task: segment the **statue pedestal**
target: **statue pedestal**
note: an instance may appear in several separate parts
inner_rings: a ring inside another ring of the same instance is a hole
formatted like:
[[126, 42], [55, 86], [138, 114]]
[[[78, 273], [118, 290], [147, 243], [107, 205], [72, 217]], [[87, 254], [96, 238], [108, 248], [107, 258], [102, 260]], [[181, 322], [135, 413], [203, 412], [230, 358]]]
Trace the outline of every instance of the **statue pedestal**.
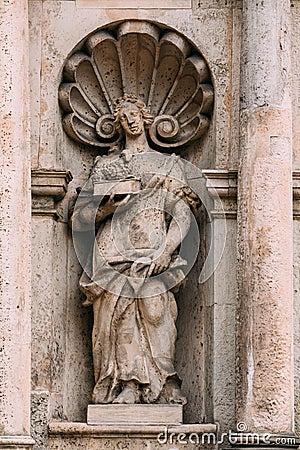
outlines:
[[169, 425], [169, 424], [176, 425], [182, 424], [183, 418], [183, 406], [175, 404], [112, 404], [105, 405], [101, 404], [97, 405], [89, 405], [87, 412], [87, 425], [121, 424], [126, 424]]

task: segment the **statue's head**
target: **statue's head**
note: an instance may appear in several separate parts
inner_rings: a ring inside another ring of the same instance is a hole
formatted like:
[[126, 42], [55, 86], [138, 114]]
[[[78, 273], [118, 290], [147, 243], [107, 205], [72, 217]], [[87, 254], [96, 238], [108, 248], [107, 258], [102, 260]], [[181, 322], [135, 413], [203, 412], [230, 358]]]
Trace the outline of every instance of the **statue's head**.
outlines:
[[145, 128], [150, 127], [154, 119], [152, 115], [148, 109], [143, 101], [134, 95], [125, 94], [123, 97], [118, 98], [114, 104], [115, 108], [114, 114], [115, 120], [115, 125], [118, 130], [123, 129], [126, 135], [137, 136], [143, 133]]

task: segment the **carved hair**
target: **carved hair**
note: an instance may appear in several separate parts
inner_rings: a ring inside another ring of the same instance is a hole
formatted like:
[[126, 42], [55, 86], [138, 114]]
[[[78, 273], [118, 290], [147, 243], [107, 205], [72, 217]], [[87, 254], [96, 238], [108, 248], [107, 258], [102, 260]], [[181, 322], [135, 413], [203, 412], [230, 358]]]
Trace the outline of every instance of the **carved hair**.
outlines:
[[115, 117], [114, 123], [117, 130], [120, 130], [121, 128], [119, 115], [121, 110], [126, 103], [131, 103], [135, 105], [140, 109], [145, 126], [145, 128], [149, 128], [153, 122], [154, 118], [145, 104], [141, 99], [136, 96], [132, 94], [124, 94], [123, 96], [118, 98], [114, 103], [114, 119]]

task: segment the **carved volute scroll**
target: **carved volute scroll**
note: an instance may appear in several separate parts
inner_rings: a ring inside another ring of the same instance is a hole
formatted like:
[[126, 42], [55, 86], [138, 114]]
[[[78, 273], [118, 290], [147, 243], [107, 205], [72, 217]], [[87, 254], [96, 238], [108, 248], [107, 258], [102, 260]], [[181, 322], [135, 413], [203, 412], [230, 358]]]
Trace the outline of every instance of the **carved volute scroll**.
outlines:
[[63, 81], [59, 90], [60, 103], [63, 114], [63, 123], [66, 133], [73, 139], [83, 144], [101, 148], [117, 145], [122, 138], [114, 126], [114, 101], [125, 94], [133, 94], [143, 100], [155, 118], [148, 135], [149, 144], [161, 150], [169, 149], [173, 151], [202, 136], [206, 131], [209, 125], [213, 102], [213, 88], [209, 71], [206, 62], [198, 51], [183, 37], [177, 33], [143, 21], [126, 21], [116, 26], [98, 31], [87, 38], [80, 49], [71, 55], [64, 66]]

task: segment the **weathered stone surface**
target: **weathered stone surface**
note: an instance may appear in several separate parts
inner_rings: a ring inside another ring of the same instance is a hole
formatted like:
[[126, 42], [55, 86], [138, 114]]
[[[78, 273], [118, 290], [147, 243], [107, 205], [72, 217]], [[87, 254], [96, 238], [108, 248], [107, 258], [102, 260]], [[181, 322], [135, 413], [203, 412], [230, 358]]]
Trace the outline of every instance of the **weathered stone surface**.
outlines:
[[[32, 104], [32, 161], [35, 166], [72, 170], [74, 178], [62, 207], [62, 220], [67, 221], [67, 203], [75, 194], [75, 188], [82, 185], [87, 178], [97, 152], [92, 149], [88, 154], [85, 149], [71, 142], [62, 130], [56, 94], [61, 80], [61, 69], [69, 52], [85, 36], [115, 21], [133, 19], [160, 21], [161, 25], [171, 26], [192, 41], [208, 60], [214, 82], [216, 98], [213, 122], [214, 126], [202, 144], [203, 152], [196, 146], [187, 156], [201, 168], [237, 169], [239, 145], [238, 141], [239, 131], [239, 59], [241, 16], [241, 1], [229, 0], [193, 0], [193, 10], [160, 10], [158, 17], [157, 10], [76, 8], [76, 1], [59, 2], [30, 0]], [[198, 262], [188, 281], [186, 294], [178, 294], [180, 319], [178, 323], [177, 364], [179, 374], [187, 374], [188, 381], [183, 381], [183, 391], [192, 400], [185, 413], [188, 420], [202, 420], [205, 416], [213, 417], [226, 427], [234, 421], [234, 376], [232, 366], [235, 356], [233, 333], [233, 317], [235, 309], [235, 222], [230, 218], [224, 256], [214, 278], [204, 286], [199, 287], [198, 278], [202, 261]], [[38, 321], [44, 312], [48, 298], [42, 289], [38, 289], [34, 309], [41, 303], [41, 310], [33, 315], [38, 337], [34, 343], [36, 361], [32, 367], [41, 386], [51, 365], [53, 387], [51, 394], [51, 413], [58, 418], [66, 417], [70, 420], [85, 420], [84, 412], [90, 397], [92, 386], [90, 336], [91, 328], [91, 312], [82, 310], [77, 285], [81, 270], [73, 250], [66, 223], [56, 223], [53, 244], [46, 238], [44, 245], [39, 239], [40, 253], [47, 255], [45, 244], [53, 245], [57, 253], [53, 261], [51, 255], [43, 261], [43, 270], [37, 270], [46, 281], [49, 276], [47, 270], [51, 263], [55, 279], [52, 303], [53, 320], [47, 312], [41, 323], [48, 327], [43, 338]], [[278, 7], [278, 1], [269, 3], [264, 11], [261, 2], [252, 10], [244, 9], [249, 21], [257, 23], [253, 39], [243, 30], [244, 41], [248, 41], [250, 60], [246, 65], [243, 59], [244, 79], [252, 80], [254, 88], [242, 87], [243, 105], [251, 107], [259, 105], [281, 107], [288, 97], [284, 97], [288, 70], [285, 19], [280, 24], [279, 36], [275, 15], [269, 13]], [[254, 185], [253, 202], [258, 191], [262, 196], [261, 203], [266, 210], [264, 220], [274, 219], [271, 232], [278, 226], [277, 216], [287, 215], [282, 209], [273, 211], [273, 206], [286, 203], [273, 197], [276, 190], [289, 183], [286, 169], [271, 172], [275, 167], [282, 149], [288, 147], [289, 138], [284, 129], [289, 127], [289, 118], [285, 119], [284, 114], [278, 120], [284, 127], [272, 130], [271, 146], [267, 138], [261, 145], [262, 152], [258, 156], [263, 163], [260, 168], [250, 160], [256, 148], [256, 134], [249, 138], [249, 159], [245, 175], [255, 172], [258, 176]], [[298, 121], [299, 111], [298, 99], [299, 69], [299, 0], [292, 3], [293, 67], [293, 136], [294, 164], [298, 169], [299, 151]], [[222, 219], [216, 219], [212, 227], [202, 219], [202, 232], [208, 243], [211, 232], [217, 233], [222, 241]], [[251, 248], [265, 260], [266, 241], [264, 236]], [[226, 198], [228, 217], [234, 217], [235, 202]], [[261, 378], [257, 369], [257, 386], [270, 382], [266, 376]], [[255, 320], [254, 325], [269, 331], [266, 321]], [[271, 184], [271, 178], [283, 175], [282, 184]], [[47, 348], [45, 336], [52, 336], [52, 349]], [[216, 237], [215, 257], [219, 255], [221, 244]], [[250, 123], [261, 125], [266, 122], [260, 116]], [[43, 347], [47, 350], [45, 362], [38, 355]], [[52, 235], [53, 231], [43, 224], [40, 231]], [[295, 305], [296, 343], [297, 339], [298, 310]], [[296, 387], [299, 376], [298, 355], [296, 357]], [[291, 376], [280, 369], [281, 378], [286, 381]], [[263, 152], [264, 147], [273, 154], [269, 160]], [[248, 185], [240, 188], [247, 194], [252, 192]], [[263, 362], [262, 372], [277, 368], [271, 364], [268, 370]], [[254, 131], [243, 125], [242, 134]], [[270, 302], [269, 309], [277, 308], [277, 303]], [[252, 231], [246, 239], [254, 243]], [[215, 211], [219, 211], [220, 203], [215, 201]], [[280, 355], [273, 358], [284, 365]], [[270, 187], [272, 195], [262, 192]], [[184, 353], [188, 347], [190, 357], [186, 358]], [[227, 356], [222, 366], [222, 352]], [[78, 354], [83, 364], [78, 368]], [[255, 345], [259, 346], [260, 342], [256, 334]], [[283, 49], [277, 59], [278, 47]], [[49, 354], [52, 362], [47, 367]], [[283, 270], [282, 277], [290, 275]], [[256, 22], [255, 13], [261, 15]], [[261, 314], [265, 304], [259, 306]], [[268, 122], [265, 129], [269, 136]], [[263, 80], [269, 80], [269, 86]], [[298, 281], [296, 266], [295, 275]]]
[[33, 391], [31, 395], [31, 434], [35, 441], [34, 450], [46, 450], [49, 448], [48, 435], [49, 408], [49, 391]]
[[[152, 450], [168, 450], [172, 449], [181, 450], [194, 450], [203, 448], [200, 437], [196, 434], [192, 434], [191, 436], [179, 433], [181, 434], [165, 438], [163, 434], [161, 437], [161, 442], [157, 442], [157, 436], [151, 439], [147, 438], [126, 438], [106, 437], [100, 438], [78, 437], [76, 438], [72, 437], [68, 438], [54, 437], [50, 440], [50, 450], [74, 450], [74, 445], [76, 446], [76, 450], [113, 450], [117, 449], [128, 450], [139, 450], [143, 449]], [[207, 448], [216, 448], [215, 446], [211, 445]], [[160, 432], [156, 435], [159, 436]]]
[[42, 43], [41, 22], [40, 22], [42, 11], [42, 1], [32, 0], [28, 1], [29, 31], [29, 63], [30, 99], [30, 118], [31, 122], [30, 127], [31, 166], [33, 168], [39, 167], [39, 150], [40, 130], [41, 130], [40, 123], [41, 99], [40, 90], [41, 84], [40, 71], [42, 54], [41, 49]]
[[299, 299], [300, 293], [300, 224], [299, 219], [294, 222], [294, 258], [293, 262], [294, 264], [293, 277], [294, 311], [294, 347], [295, 351], [294, 356], [295, 372], [294, 381], [295, 403], [295, 430], [298, 435], [300, 428], [300, 413], [299, 415], [300, 407], [300, 323], [299, 319], [300, 315], [300, 303]]
[[0, 352], [0, 448], [7, 448], [11, 445], [18, 449], [32, 448], [33, 441], [30, 437], [30, 341], [31, 337], [30, 316], [30, 279], [31, 275], [30, 252], [30, 174], [29, 121], [28, 108], [29, 104], [28, 65], [28, 19], [27, 2], [16, 0], [9, 0], [0, 4], [0, 56], [1, 60], [0, 75], [0, 166], [1, 170], [0, 181], [1, 200], [0, 213], [0, 332], [1, 339]]
[[291, 24], [290, 26], [292, 39], [291, 40], [291, 80], [292, 98], [291, 96], [293, 113], [292, 117], [293, 135], [293, 167], [298, 170], [300, 166], [300, 96], [299, 98], [300, 92], [299, 88], [300, 86], [300, 79], [299, 75], [300, 71], [300, 62], [299, 47], [297, 44], [300, 31], [299, 22], [300, 24], [300, 5], [299, 1], [291, 2]]
[[213, 424], [204, 424], [184, 425], [164, 427], [156, 425], [144, 426], [140, 425], [123, 426], [125, 425], [113, 426], [108, 425], [102, 426], [90, 426], [80, 423], [56, 423], [54, 422], [50, 424], [50, 449], [73, 449], [75, 444], [78, 449], [88, 448], [90, 450], [101, 449], [125, 449], [132, 450], [148, 449], [152, 450], [165, 449], [176, 449], [215, 448], [216, 438], [217, 426]]
[[[124, 1], [120, 0], [75, 0], [78, 8], [97, 8], [120, 9], [134, 9], [141, 8], [146, 9], [150, 8], [153, 9], [157, 9], [157, 5], [152, 2], [152, 0], [129, 0], [124, 3]], [[160, 9], [186, 9], [191, 7], [191, 0], [163, 0], [159, 6]]]
[[220, 8], [241, 8], [242, 4], [242, 0], [192, 0], [192, 4], [195, 11], [199, 11], [201, 15], [201, 11], [205, 8], [213, 8], [211, 9]]
[[[63, 420], [84, 420], [93, 385], [90, 339], [93, 312], [82, 309], [78, 285], [81, 269], [72, 245], [68, 223], [68, 211], [76, 194], [76, 187], [84, 185], [98, 151], [73, 143], [62, 130], [57, 91], [62, 79], [62, 68], [72, 49], [86, 36], [117, 21], [136, 19], [171, 27], [196, 46], [208, 61], [216, 95], [212, 127], [203, 141], [187, 150], [185, 157], [204, 169], [237, 169], [239, 157], [239, 98], [242, 94], [242, 143], [239, 208], [241, 276], [244, 288], [237, 320], [241, 328], [237, 343], [247, 342], [240, 361], [248, 377], [234, 379], [234, 362], [240, 351], [236, 354], [234, 337], [236, 248], [235, 201], [226, 185], [223, 199], [213, 199], [212, 225], [201, 211], [202, 253], [189, 277], [186, 290], [177, 295], [179, 310], [176, 368], [183, 379], [182, 389], [190, 401], [185, 411], [186, 421], [218, 420], [223, 431], [234, 427], [236, 420], [246, 420], [249, 427], [274, 430], [291, 430], [292, 419], [291, 298], [291, 192], [289, 80], [292, 74], [293, 134], [294, 169], [299, 169], [300, 155], [299, 60], [300, 0], [243, 2], [242, 90], [239, 86], [241, 19], [242, 0], [167, 0], [153, 9], [131, 8], [133, 3], [114, 1], [118, 9], [86, 8], [82, 1], [30, 0], [30, 63], [26, 62], [27, 27], [26, 2], [7, 0], [1, 3], [1, 90], [1, 259], [0, 332], [4, 344], [0, 366], [0, 448], [29, 449], [33, 440], [21, 434], [29, 433], [29, 271], [29, 180], [28, 129], [31, 134], [32, 167], [58, 171], [73, 170], [74, 179], [64, 200], [54, 207], [52, 194], [34, 196], [36, 216], [33, 220], [33, 303], [32, 322], [34, 333], [32, 344], [33, 423], [38, 448], [47, 448], [47, 415]], [[99, 437], [91, 436], [81, 429], [68, 436], [62, 430], [51, 438], [51, 448], [62, 448], [164, 448], [151, 438], [140, 437], [133, 440], [119, 434]], [[296, 431], [300, 431], [299, 280], [299, 226], [294, 224], [294, 293], [295, 411]], [[203, 286], [197, 281], [212, 237], [214, 242], [212, 258], [218, 260], [224, 244], [224, 205], [227, 222], [226, 242], [222, 258], [214, 276]], [[27, 69], [30, 74], [30, 128], [27, 119]], [[294, 217], [298, 220], [300, 216], [298, 184], [295, 188]], [[292, 38], [292, 71], [289, 66], [289, 33]], [[180, 10], [161, 8], [172, 3], [185, 7]], [[235, 383], [239, 384], [236, 418], [235, 412]], [[287, 23], [290, 3], [292, 12], [292, 27]], [[175, 443], [164, 444], [165, 448], [183, 446]], [[43, 191], [34, 184], [35, 193]]]
[[51, 365], [52, 359], [51, 355], [52, 341], [52, 332], [53, 290], [48, 288], [53, 285], [51, 280], [52, 276], [52, 265], [51, 260], [53, 256], [53, 227], [51, 218], [45, 217], [38, 217], [33, 219], [32, 224], [32, 240], [33, 244], [32, 263], [32, 268], [34, 275], [32, 282], [33, 309], [32, 312], [32, 327], [34, 331], [31, 348], [32, 350], [32, 386], [34, 390], [37, 389], [50, 390], [51, 384]]
[[[286, 327], [292, 319], [292, 283], [291, 279], [292, 267], [292, 212], [290, 135], [290, 118], [289, 111], [267, 108], [244, 112], [245, 124], [243, 130], [245, 150], [241, 169], [239, 199], [240, 214], [239, 257], [240, 262], [239, 285], [240, 304], [238, 318], [240, 330], [238, 334], [239, 355], [238, 404], [240, 420], [257, 429], [265, 427], [279, 432], [290, 431], [291, 419], [292, 386], [290, 382], [292, 374], [292, 326]], [[249, 401], [249, 389], [252, 393]], [[251, 172], [251, 177], [246, 175]]]
[[[246, 0], [243, 4], [241, 127], [241, 155], [239, 179], [238, 215], [239, 303], [237, 318], [237, 342], [238, 348], [237, 385], [237, 421], [245, 422], [251, 430], [269, 430], [275, 432], [293, 432], [293, 387], [291, 382], [293, 371], [292, 326], [292, 213], [291, 172], [292, 168], [291, 139], [291, 110], [288, 74], [290, 69], [289, 62], [289, 2], [284, 0], [255, 4]], [[273, 7], [277, 14], [269, 15], [269, 7]], [[254, 32], [253, 23], [258, 24]]]

